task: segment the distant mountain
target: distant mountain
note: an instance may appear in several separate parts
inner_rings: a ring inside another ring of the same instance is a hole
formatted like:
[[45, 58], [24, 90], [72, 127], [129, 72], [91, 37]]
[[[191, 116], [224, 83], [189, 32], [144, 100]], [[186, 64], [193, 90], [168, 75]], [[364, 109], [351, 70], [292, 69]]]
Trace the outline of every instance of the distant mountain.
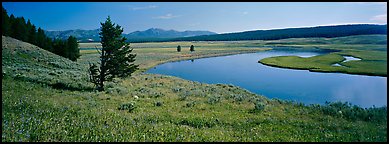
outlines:
[[62, 39], [66, 39], [70, 36], [73, 36], [77, 38], [77, 40], [82, 41], [80, 42], [95, 41], [99, 41], [99, 33], [100, 29], [90, 30], [83, 30], [78, 29], [74, 30], [58, 31], [45, 31], [45, 33], [48, 37], [53, 38]]
[[149, 37], [158, 38], [169, 38], [182, 37], [186, 37], [203, 35], [207, 35], [216, 34], [216, 33], [208, 31], [185, 31], [181, 32], [173, 30], [165, 30], [157, 28], [153, 28], [143, 31], [137, 31], [127, 34], [126, 37], [131, 38], [151, 38]]
[[[207, 35], [216, 34], [216, 33], [208, 31], [185, 31], [165, 30], [157, 28], [150, 28], [150, 29], [143, 31], [137, 31], [127, 34], [123, 34], [123, 36], [127, 38], [130, 41], [145, 41], [162, 40], [181, 37], [189, 37], [194, 36]], [[75, 36], [79, 41], [83, 42], [94, 41], [98, 41], [100, 40], [99, 35], [100, 29], [90, 30], [83, 30], [77, 29], [77, 30], [55, 31], [45, 31], [46, 35], [52, 38], [66, 39], [70, 36]]]
[[203, 36], [186, 37], [176, 38], [171, 39], [168, 41], [224, 41], [247, 40], [275, 40], [289, 38], [298, 38], [321, 37], [327, 37], [325, 38], [339, 37], [355, 35], [380, 34], [387, 34], [387, 25], [360, 24], [356, 24], [352, 25], [345, 25], [327, 26], [323, 26], [303, 28], [289, 28], [285, 29], [263, 30], [249, 31], [234, 33], [219, 34]]

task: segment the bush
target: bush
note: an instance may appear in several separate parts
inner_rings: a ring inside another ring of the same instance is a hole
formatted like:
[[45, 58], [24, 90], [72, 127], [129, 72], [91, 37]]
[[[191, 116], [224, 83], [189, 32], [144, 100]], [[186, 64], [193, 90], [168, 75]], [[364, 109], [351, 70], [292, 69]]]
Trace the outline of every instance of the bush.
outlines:
[[183, 88], [179, 87], [175, 88], [172, 88], [172, 91], [176, 93], [182, 91]]
[[234, 101], [235, 102], [241, 102], [248, 98], [248, 96], [240, 93], [231, 93], [229, 97], [230, 99], [231, 97]]
[[186, 102], [186, 107], [192, 107], [197, 103], [195, 101], [191, 101], [187, 103]]
[[369, 121], [373, 121], [377, 122], [386, 121], [387, 119], [387, 108], [386, 106], [378, 108], [374, 107], [370, 108], [362, 108], [356, 105], [352, 105], [351, 103], [345, 102], [346, 103], [338, 102], [326, 102], [324, 106], [318, 107], [314, 107], [321, 111], [325, 114], [337, 117], [341, 117], [346, 118], [346, 119], [355, 121], [356, 120]]
[[263, 111], [265, 108], [266, 104], [265, 103], [258, 99], [257, 99], [254, 104], [255, 104], [255, 109], [253, 110], [258, 111]]
[[186, 100], [187, 98], [188, 96], [189, 98], [189, 93], [190, 95], [189, 91], [186, 91], [181, 94], [179, 94], [179, 100], [182, 101]]
[[116, 86], [116, 87], [110, 88], [109, 87], [106, 91], [107, 94], [114, 94], [125, 95], [129, 93], [129, 92], [125, 87]]
[[155, 102], [154, 105], [159, 107], [160, 106], [164, 105], [163, 104], [162, 102], [158, 101], [159, 102]]
[[153, 92], [148, 96], [151, 98], [156, 98], [164, 96], [164, 94], [160, 92]]
[[220, 102], [221, 101], [221, 97], [219, 96], [211, 96], [209, 97], [207, 102], [210, 104], [214, 104]]
[[121, 104], [118, 108], [118, 110], [128, 110], [128, 112], [131, 112], [136, 108], [135, 103], [136, 102], [132, 101], [130, 102], [125, 104]]

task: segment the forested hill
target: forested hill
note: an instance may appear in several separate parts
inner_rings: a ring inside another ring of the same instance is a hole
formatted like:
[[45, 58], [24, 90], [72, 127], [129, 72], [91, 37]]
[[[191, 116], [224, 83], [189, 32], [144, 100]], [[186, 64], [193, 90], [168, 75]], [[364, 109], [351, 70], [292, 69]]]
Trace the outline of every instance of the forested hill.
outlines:
[[387, 25], [359, 24], [353, 25], [347, 25], [327, 26], [323, 26], [304, 28], [289, 28], [285, 29], [263, 30], [249, 31], [245, 32], [231, 33], [211, 35], [200, 36], [188, 37], [176, 38], [168, 40], [170, 41], [224, 41], [247, 40], [275, 40], [289, 38], [298, 38], [321, 37], [327, 37], [325, 38], [339, 37], [355, 35], [378, 34], [387, 34]]

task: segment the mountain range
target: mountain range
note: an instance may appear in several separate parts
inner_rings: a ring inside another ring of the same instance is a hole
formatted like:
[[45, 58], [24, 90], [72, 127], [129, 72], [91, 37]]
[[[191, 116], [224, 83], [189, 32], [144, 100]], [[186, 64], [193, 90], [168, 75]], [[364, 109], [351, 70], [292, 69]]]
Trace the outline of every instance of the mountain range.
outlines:
[[[122, 35], [127, 38], [129, 42], [152, 42], [175, 41], [225, 41], [248, 40], [275, 40], [289, 38], [298, 38], [321, 37], [331, 38], [334, 37], [339, 37], [357, 35], [382, 34], [387, 35], [387, 25], [365, 24], [352, 24], [350, 25], [343, 25], [321, 26], [313, 27], [291, 28], [280, 29], [247, 31], [232, 33], [228, 33], [218, 34], [213, 32], [207, 31], [185, 31], [165, 30], [157, 28], [151, 28], [147, 30], [143, 31], [137, 31], [127, 34]], [[76, 37], [80, 42], [89, 42], [93, 41], [96, 42], [100, 40], [99, 35], [99, 29], [94, 30], [79, 30], [57, 31], [45, 31], [46, 35], [52, 38], [56, 38], [65, 39], [71, 35]]]
[[[158, 28], [151, 28], [144, 31], [135, 31], [127, 34], [123, 34], [123, 36], [127, 38], [130, 41], [142, 41], [159, 40], [175, 38], [182, 37], [188, 37], [206, 35], [218, 34], [213, 32], [207, 31], [186, 31], [166, 30]], [[66, 39], [70, 36], [74, 36], [75, 37], [81, 42], [96, 42], [100, 40], [99, 35], [100, 29], [89, 30], [85, 30], [77, 29], [76, 30], [56, 31], [45, 31], [45, 33], [48, 37], [53, 38], [62, 39]]]

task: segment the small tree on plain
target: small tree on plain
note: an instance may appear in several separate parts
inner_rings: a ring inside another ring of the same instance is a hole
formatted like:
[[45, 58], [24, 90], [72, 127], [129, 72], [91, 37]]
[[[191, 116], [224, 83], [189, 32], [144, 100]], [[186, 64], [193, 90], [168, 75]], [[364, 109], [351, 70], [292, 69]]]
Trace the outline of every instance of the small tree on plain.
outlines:
[[138, 69], [138, 66], [133, 63], [135, 60], [136, 54], [131, 54], [132, 50], [129, 45], [129, 44], [125, 42], [126, 38], [122, 36], [123, 29], [118, 25], [113, 23], [108, 15], [107, 20], [103, 23], [101, 23], [101, 30], [100, 35], [102, 47], [101, 51], [98, 50], [100, 57], [100, 65], [99, 69], [95, 64], [90, 64], [90, 70], [89, 68], [90, 76], [90, 80], [96, 85], [96, 89], [100, 91], [104, 91], [104, 81], [111, 81], [115, 77], [125, 77], [129, 76]]
[[195, 51], [194, 48], [193, 44], [192, 46], [191, 44], [190, 49], [191, 52]]
[[181, 46], [179, 44], [177, 47], [177, 52], [181, 52]]

